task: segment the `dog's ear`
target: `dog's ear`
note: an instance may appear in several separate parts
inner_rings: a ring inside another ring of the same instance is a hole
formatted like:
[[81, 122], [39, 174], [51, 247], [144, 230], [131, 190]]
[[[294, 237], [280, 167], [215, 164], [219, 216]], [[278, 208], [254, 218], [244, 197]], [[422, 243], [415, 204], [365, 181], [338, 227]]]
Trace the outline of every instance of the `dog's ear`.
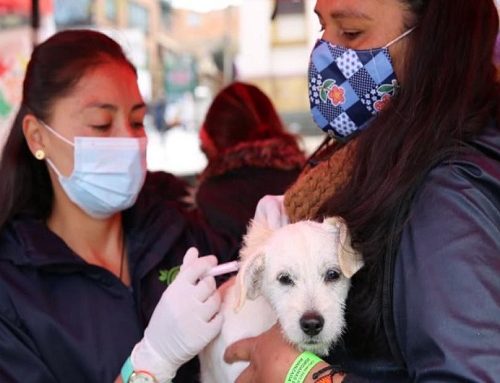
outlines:
[[274, 231], [267, 226], [258, 221], [250, 221], [247, 233], [244, 237], [242, 249], [240, 251], [240, 258], [241, 264], [240, 269], [237, 275], [236, 285], [239, 290], [239, 297], [236, 309], [242, 308], [246, 298], [255, 299], [260, 293], [261, 280], [264, 268], [264, 247], [267, 241]]
[[242, 306], [246, 298], [253, 300], [259, 296], [261, 291], [262, 280], [264, 269], [264, 252], [260, 249], [256, 253], [244, 260], [237, 276], [237, 280], [240, 290], [240, 297], [238, 307]]
[[261, 221], [251, 220], [247, 228], [247, 232], [243, 239], [243, 245], [239, 255], [240, 260], [243, 261], [247, 258], [253, 257], [263, 245], [267, 241], [274, 231], [268, 226]]
[[361, 254], [353, 249], [351, 244], [351, 240], [347, 226], [342, 218], [338, 217], [329, 217], [324, 219], [323, 224], [332, 226], [336, 229], [338, 236], [337, 252], [340, 266], [342, 272], [347, 278], [351, 278], [364, 264], [363, 259]]

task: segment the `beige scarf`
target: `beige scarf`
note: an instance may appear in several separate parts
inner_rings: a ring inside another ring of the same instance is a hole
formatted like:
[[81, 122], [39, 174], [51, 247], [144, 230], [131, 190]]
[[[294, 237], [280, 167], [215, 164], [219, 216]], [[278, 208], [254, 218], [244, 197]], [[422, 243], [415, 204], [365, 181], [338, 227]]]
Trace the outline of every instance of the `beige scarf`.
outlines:
[[352, 140], [335, 151], [325, 160], [316, 165], [305, 168], [297, 180], [286, 192], [284, 198], [284, 205], [288, 216], [291, 222], [316, 218], [319, 210], [323, 205], [327, 201], [331, 198], [339, 187], [345, 183], [352, 169], [352, 157], [356, 148], [356, 140]]

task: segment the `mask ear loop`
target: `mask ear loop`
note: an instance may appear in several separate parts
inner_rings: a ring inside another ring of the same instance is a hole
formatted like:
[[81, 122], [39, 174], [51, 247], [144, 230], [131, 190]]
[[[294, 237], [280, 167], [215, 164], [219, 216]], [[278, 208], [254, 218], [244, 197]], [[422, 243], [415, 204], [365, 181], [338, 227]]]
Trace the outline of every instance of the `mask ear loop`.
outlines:
[[[411, 33], [416, 27], [412, 27], [414, 28], [411, 28], [392, 40], [381, 48], [386, 49], [388, 48]], [[375, 69], [379, 78], [377, 79], [380, 84], [381, 80], [381, 77], [379, 73], [376, 65], [375, 64]], [[373, 54], [373, 50], [370, 50], [370, 52], [372, 56], [372, 58], [374, 58]]]
[[[38, 120], [46, 129], [64, 142], [74, 147], [74, 143], [70, 141], [59, 133], [50, 127], [43, 121], [39, 119]], [[50, 159], [46, 157], [45, 159], [49, 165], [57, 175], [59, 179], [64, 178], [64, 177], [60, 171], [59, 171], [55, 165]]]
[[387, 48], [405, 37], [411, 33], [416, 27], [413, 27], [408, 30], [404, 32], [404, 33], [392, 40], [383, 47], [383, 48]]
[[70, 141], [59, 133], [47, 125], [44, 121], [40, 120], [38, 120], [47, 130], [53, 134], [58, 138], [65, 142], [74, 147], [75, 146], [73, 142]]

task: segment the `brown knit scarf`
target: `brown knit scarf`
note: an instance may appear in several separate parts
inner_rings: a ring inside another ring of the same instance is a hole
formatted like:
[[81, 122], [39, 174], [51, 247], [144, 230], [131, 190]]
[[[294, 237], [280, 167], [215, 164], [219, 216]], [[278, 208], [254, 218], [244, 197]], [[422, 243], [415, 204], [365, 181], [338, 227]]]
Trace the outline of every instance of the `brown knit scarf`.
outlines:
[[288, 216], [291, 222], [296, 222], [300, 220], [315, 219], [319, 210], [328, 199], [332, 197], [337, 189], [346, 182], [347, 178], [351, 172], [352, 164], [351, 160], [356, 147], [356, 139], [350, 141], [335, 151], [326, 159], [320, 162], [315, 166], [310, 166], [304, 169], [304, 170], [296, 181], [286, 192], [284, 198], [284, 205]]

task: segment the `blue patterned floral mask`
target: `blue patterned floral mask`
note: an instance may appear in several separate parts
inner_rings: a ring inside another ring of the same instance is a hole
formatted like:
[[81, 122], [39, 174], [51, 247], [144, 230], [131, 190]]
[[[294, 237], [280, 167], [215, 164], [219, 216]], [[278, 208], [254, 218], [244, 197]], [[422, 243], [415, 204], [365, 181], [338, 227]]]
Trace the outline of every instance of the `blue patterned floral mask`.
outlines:
[[365, 128], [375, 115], [382, 110], [397, 90], [398, 85], [388, 47], [412, 32], [413, 28], [404, 33], [381, 48], [362, 50], [356, 50], [332, 44], [322, 39], [318, 40], [311, 54], [309, 69], [309, 97], [312, 116], [317, 125], [328, 134], [341, 141], [346, 141]]

